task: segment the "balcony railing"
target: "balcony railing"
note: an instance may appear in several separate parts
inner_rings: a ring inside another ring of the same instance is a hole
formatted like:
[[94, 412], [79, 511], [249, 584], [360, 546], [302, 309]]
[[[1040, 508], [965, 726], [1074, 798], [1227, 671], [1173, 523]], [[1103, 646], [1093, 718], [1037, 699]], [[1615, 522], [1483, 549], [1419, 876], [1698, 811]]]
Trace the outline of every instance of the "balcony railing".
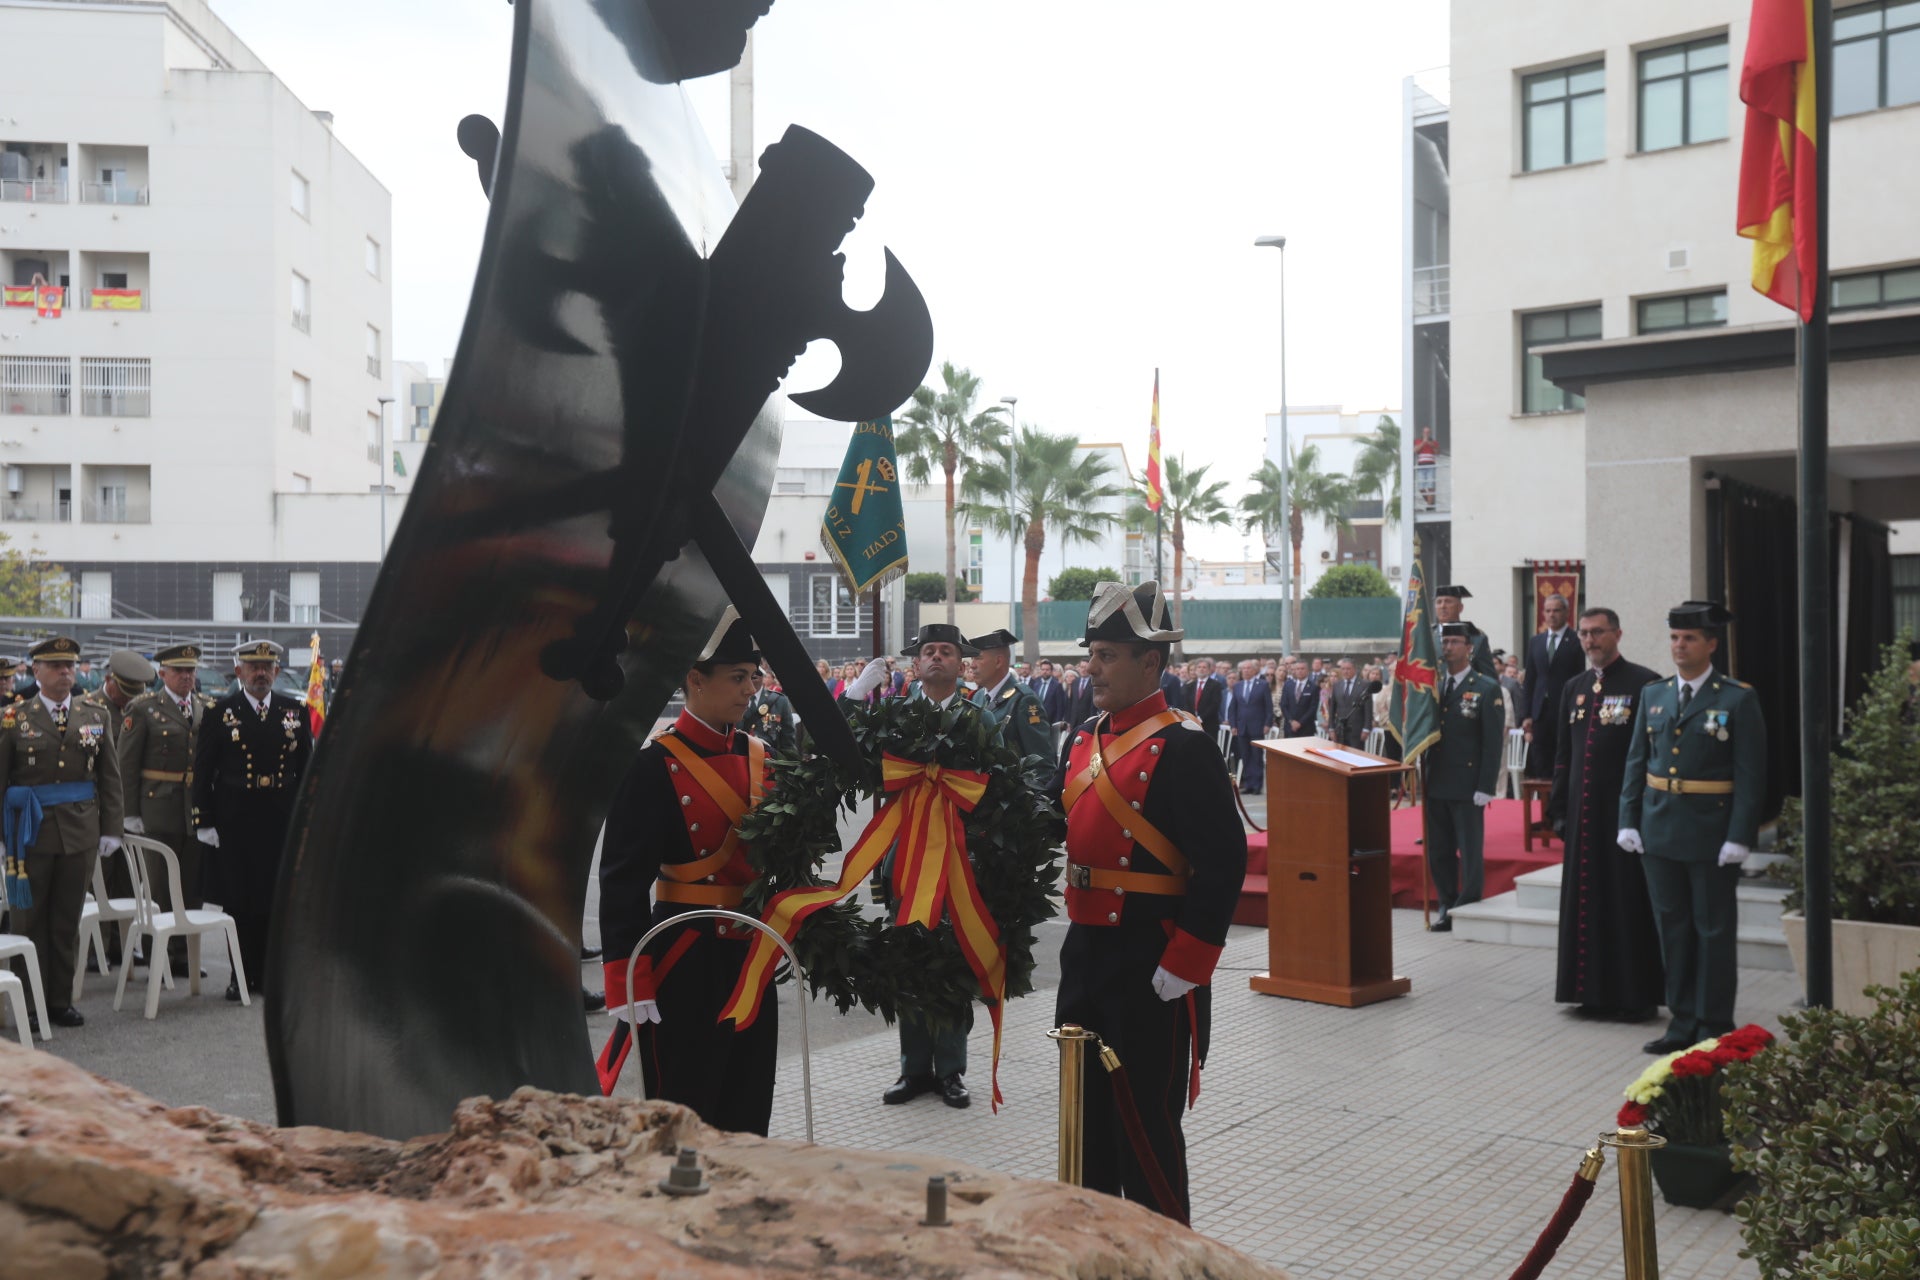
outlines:
[[1415, 473], [1414, 508], [1416, 520], [1448, 516], [1451, 510], [1451, 458], [1442, 454], [1430, 463], [1421, 463], [1416, 458]]
[[[790, 615], [796, 633], [802, 636], [825, 637], [851, 637], [866, 634], [871, 630], [871, 608], [865, 605], [857, 607], [844, 606], [835, 609], [819, 610], [804, 609], [793, 611]], [[1083, 621], [1085, 610], [1082, 606]]]
[[379, 462], [381, 459], [381, 449], [379, 444], [375, 443], [369, 443], [366, 447], [367, 461]]
[[1449, 263], [1414, 268], [1412, 274], [1413, 312], [1415, 316], [1444, 315], [1450, 311], [1450, 284]]
[[148, 309], [144, 291], [135, 289], [93, 289], [87, 291], [87, 309], [98, 311], [144, 311]]
[[84, 522], [125, 524], [129, 523], [150, 524], [150, 508], [147, 502], [103, 502], [95, 500], [85, 500], [82, 505], [82, 518]]
[[377, 378], [381, 376], [382, 364], [379, 357], [370, 355], [366, 359], [367, 369], [369, 374]]
[[307, 433], [311, 433], [311, 413], [308, 409], [295, 408], [292, 412], [292, 425], [295, 430]]
[[30, 415], [68, 415], [71, 411], [71, 358], [62, 356], [0, 356], [0, 413]]
[[310, 312], [296, 309], [292, 311], [292, 324], [294, 328], [304, 333], [310, 333], [311, 320]]
[[82, 357], [80, 362], [82, 379], [82, 415], [94, 417], [147, 417], [151, 415], [151, 363], [147, 358]]
[[112, 183], [87, 182], [80, 185], [80, 199], [82, 203], [123, 205], [145, 205], [149, 203], [149, 190], [145, 187], [135, 187]]
[[0, 179], [0, 201], [44, 203], [64, 203], [68, 200], [66, 183], [62, 180], [52, 179]]
[[0, 504], [0, 518], [8, 522], [69, 522], [71, 518], [70, 502], [30, 502], [9, 498]]

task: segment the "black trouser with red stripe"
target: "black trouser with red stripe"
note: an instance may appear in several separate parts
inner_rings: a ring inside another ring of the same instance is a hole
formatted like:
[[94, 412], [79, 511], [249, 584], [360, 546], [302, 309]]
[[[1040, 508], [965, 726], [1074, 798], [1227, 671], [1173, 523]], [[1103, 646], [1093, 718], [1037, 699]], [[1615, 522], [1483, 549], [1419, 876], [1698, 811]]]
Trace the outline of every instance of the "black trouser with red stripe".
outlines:
[[[716, 937], [712, 920], [686, 925], [698, 935], [657, 985], [661, 1023], [644, 1025], [636, 1044], [647, 1096], [677, 1102], [695, 1111], [703, 1121], [719, 1129], [766, 1135], [769, 1124], [778, 1045], [778, 987], [769, 985], [756, 1020], [742, 1031], [717, 1019], [733, 991], [751, 942], [745, 937]], [[669, 930], [649, 947], [651, 954], [669, 953], [681, 935], [679, 930]]]
[[[1190, 1210], [1182, 1114], [1187, 1105], [1193, 1045], [1189, 1006], [1200, 1016], [1203, 1044], [1208, 994], [1202, 987], [1189, 999], [1162, 1001], [1150, 985], [1168, 937], [1163, 923], [1156, 919], [1106, 927], [1072, 924], [1063, 945], [1054, 1024], [1073, 1023], [1096, 1033], [1118, 1056], [1127, 1073], [1147, 1140], [1184, 1217]], [[1135, 1155], [1117, 1110], [1109, 1076], [1089, 1046], [1085, 1064], [1082, 1120], [1084, 1185], [1120, 1196], [1160, 1212], [1161, 1208]]]

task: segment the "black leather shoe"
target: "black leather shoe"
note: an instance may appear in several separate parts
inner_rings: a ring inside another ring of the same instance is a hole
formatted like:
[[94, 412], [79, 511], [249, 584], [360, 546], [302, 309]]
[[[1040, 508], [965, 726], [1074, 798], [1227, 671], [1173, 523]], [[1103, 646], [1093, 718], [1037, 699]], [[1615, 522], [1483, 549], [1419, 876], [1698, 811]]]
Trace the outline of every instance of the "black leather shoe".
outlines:
[[1644, 1052], [1654, 1055], [1662, 1055], [1675, 1052], [1689, 1047], [1694, 1041], [1688, 1039], [1677, 1037], [1670, 1033], [1657, 1039], [1648, 1042], [1642, 1046]]
[[595, 1012], [606, 1008], [606, 998], [604, 993], [583, 989], [582, 994], [584, 1007], [586, 1012]]
[[1427, 928], [1431, 932], [1451, 933], [1453, 926], [1451, 919], [1445, 915], [1434, 920]]
[[970, 1106], [970, 1094], [958, 1073], [939, 1079], [937, 1086], [945, 1105], [962, 1110]]
[[76, 1028], [85, 1024], [85, 1018], [77, 1009], [68, 1006], [52, 1010], [48, 1016], [50, 1022], [55, 1026], [66, 1028]]
[[583, 945], [580, 950], [580, 961], [586, 962], [602, 958], [602, 947], [588, 947]]
[[241, 1000], [241, 996], [237, 979], [231, 976], [225, 994], [225, 999], [230, 1002], [237, 1003]]
[[901, 1104], [912, 1100], [939, 1087], [938, 1082], [930, 1075], [903, 1076], [883, 1092], [882, 1102], [889, 1105]]

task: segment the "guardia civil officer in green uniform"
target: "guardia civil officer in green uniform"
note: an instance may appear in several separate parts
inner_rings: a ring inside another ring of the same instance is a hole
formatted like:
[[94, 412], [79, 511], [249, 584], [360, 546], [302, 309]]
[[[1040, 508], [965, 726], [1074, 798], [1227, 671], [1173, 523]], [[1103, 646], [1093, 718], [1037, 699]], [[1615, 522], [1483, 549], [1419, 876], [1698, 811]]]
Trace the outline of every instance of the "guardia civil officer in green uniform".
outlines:
[[978, 687], [969, 700], [987, 712], [999, 724], [1002, 741], [1030, 762], [1030, 767], [1022, 773], [1035, 788], [1050, 782], [1054, 769], [1052, 731], [1037, 696], [1029, 686], [1018, 680], [1011, 670], [1011, 648], [1019, 639], [1003, 628], [968, 641], [979, 652], [973, 663]]
[[1669, 611], [1670, 649], [1678, 674], [1645, 687], [1637, 709], [1620, 804], [1618, 846], [1641, 855], [1666, 970], [1666, 1003], [1672, 1016], [1665, 1035], [1643, 1046], [1648, 1053], [1666, 1054], [1733, 1029], [1736, 985], [1737, 884], [1740, 866], [1756, 843], [1766, 785], [1766, 730], [1758, 699], [1751, 686], [1717, 671], [1711, 663], [1731, 614], [1717, 602], [1688, 601]]
[[1425, 754], [1425, 852], [1442, 908], [1431, 930], [1451, 932], [1450, 912], [1456, 905], [1481, 901], [1484, 888], [1484, 817], [1502, 767], [1505, 732], [1501, 691], [1495, 679], [1471, 666], [1472, 638], [1467, 624], [1455, 621], [1441, 624], [1440, 738]]
[[[102, 709], [107, 714], [109, 747], [113, 748], [120, 730], [125, 710], [135, 698], [146, 691], [155, 677], [154, 665], [138, 652], [127, 648], [111, 651], [106, 662], [106, 674], [98, 688], [76, 695], [76, 703]], [[132, 881], [125, 857], [107, 859], [103, 865], [103, 879], [110, 898], [130, 898], [134, 895]], [[109, 967], [120, 964], [122, 933], [114, 929], [108, 942], [106, 958]], [[132, 788], [123, 769], [123, 793], [131, 794]], [[136, 954], [136, 964], [145, 963], [145, 956]]]
[[760, 739], [768, 748], [778, 754], [791, 755], [795, 753], [795, 715], [791, 702], [779, 691], [768, 686], [766, 671], [762, 666], [753, 672], [751, 679], [754, 692], [738, 727]]
[[[202, 869], [206, 846], [188, 836], [194, 829], [191, 787], [195, 735], [212, 700], [193, 691], [202, 650], [196, 644], [175, 644], [154, 654], [161, 685], [130, 700], [123, 712], [116, 746], [126, 799], [126, 831], [158, 841], [174, 852], [180, 874], [182, 907], [195, 910], [203, 906]], [[151, 855], [146, 866], [156, 899], [162, 911], [176, 909], [164, 862]], [[186, 939], [174, 938], [169, 949], [175, 976], [186, 976]]]
[[[85, 1018], [70, 1005], [81, 911], [97, 857], [122, 846], [122, 790], [117, 761], [110, 744], [109, 712], [72, 695], [80, 646], [70, 637], [60, 636], [41, 641], [29, 650], [39, 691], [29, 700], [0, 712], [0, 794], [4, 794], [4, 849], [15, 930], [34, 943], [54, 1026], [79, 1027]], [[16, 870], [25, 874], [25, 888], [11, 881]]]
[[1489, 641], [1485, 633], [1474, 624], [1462, 619], [1463, 601], [1471, 597], [1471, 592], [1463, 585], [1444, 585], [1434, 591], [1435, 638], [1437, 651], [1442, 648], [1442, 627], [1452, 622], [1465, 627], [1470, 644], [1470, 663], [1473, 669], [1497, 681], [1498, 676]]

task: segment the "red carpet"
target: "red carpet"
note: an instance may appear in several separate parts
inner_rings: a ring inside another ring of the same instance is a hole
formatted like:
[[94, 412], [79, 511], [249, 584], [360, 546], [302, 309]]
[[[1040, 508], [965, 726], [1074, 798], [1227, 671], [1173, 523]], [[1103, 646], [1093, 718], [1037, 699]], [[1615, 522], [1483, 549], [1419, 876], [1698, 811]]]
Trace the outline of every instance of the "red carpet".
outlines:
[[[1563, 852], [1560, 842], [1535, 838], [1532, 852], [1524, 851], [1521, 803], [1516, 800], [1496, 800], [1487, 807], [1485, 848], [1485, 896], [1489, 898], [1512, 889], [1518, 875], [1560, 863]], [[1391, 812], [1393, 906], [1417, 909], [1422, 903], [1423, 867], [1422, 816], [1419, 808], [1399, 808]], [[1235, 917], [1236, 923], [1262, 925], [1266, 924], [1267, 860], [1267, 833], [1248, 832], [1248, 881]]]

